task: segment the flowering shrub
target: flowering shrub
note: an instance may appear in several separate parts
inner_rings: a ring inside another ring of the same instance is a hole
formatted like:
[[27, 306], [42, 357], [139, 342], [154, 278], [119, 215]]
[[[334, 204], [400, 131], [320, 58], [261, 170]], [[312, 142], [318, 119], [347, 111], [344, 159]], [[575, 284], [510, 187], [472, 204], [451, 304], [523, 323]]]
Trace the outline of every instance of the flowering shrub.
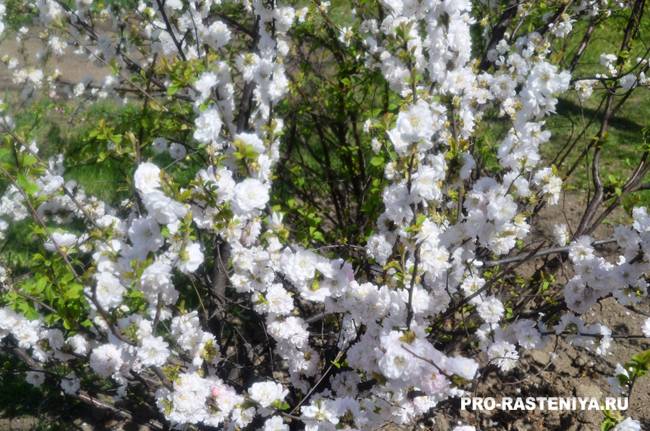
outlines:
[[[499, 8], [466, 1], [362, 0], [344, 18], [334, 19], [327, 1], [296, 5], [274, 1], [157, 0], [133, 2], [30, 0], [27, 7], [44, 47], [37, 55], [4, 59], [21, 91], [16, 100], [2, 104], [0, 168], [6, 185], [0, 203], [0, 227], [5, 235], [24, 231], [36, 244], [28, 259], [3, 256], [0, 332], [4, 349], [26, 363], [29, 383], [57, 385], [69, 396], [156, 429], [182, 426], [264, 429], [375, 429], [387, 423], [412, 425], [469, 390], [491, 368], [505, 375], [515, 368], [526, 350], [541, 349], [555, 335], [602, 356], [612, 347], [612, 329], [581, 317], [601, 300], [612, 297], [627, 307], [645, 299], [650, 245], [650, 216], [643, 206], [632, 209], [632, 225], [616, 227], [613, 238], [596, 241], [591, 235], [628, 196], [646, 188], [648, 148], [644, 147], [628, 177], [614, 185], [601, 179], [601, 151], [613, 115], [634, 92], [647, 90], [648, 51], [638, 54], [644, 2], [566, 2], [550, 7], [525, 2]], [[65, 157], [53, 153], [47, 137], [37, 143], [13, 116], [42, 94], [60, 100], [123, 100], [137, 108], [123, 131], [102, 120], [89, 135], [90, 144], [68, 158], [117, 161], [126, 172], [124, 200], [112, 202], [95, 197], [67, 175]], [[576, 93], [580, 101], [602, 96], [598, 131], [572, 167], [559, 171], [566, 154], [550, 166], [540, 150], [552, 138], [544, 119], [554, 114], [560, 94]], [[533, 235], [539, 211], [562, 200], [563, 182], [584, 159], [590, 164], [592, 189], [577, 228], [555, 225], [553, 243]], [[595, 26], [613, 13], [626, 19], [618, 53], [603, 53], [597, 76], [573, 75]], [[73, 50], [107, 70], [103, 81], [64, 82], [51, 66], [51, 58]], [[580, 46], [562, 57], [562, 41], [578, 26], [585, 33]], [[496, 124], [506, 129], [496, 146], [489, 145], [484, 133]], [[634, 430], [638, 423], [630, 418], [607, 426]], [[599, 247], [616, 246], [616, 259], [606, 259]], [[515, 271], [526, 264], [534, 273], [524, 280]], [[626, 392], [635, 380], [627, 378], [617, 387]], [[26, 28], [15, 36], [22, 41], [31, 35]]]

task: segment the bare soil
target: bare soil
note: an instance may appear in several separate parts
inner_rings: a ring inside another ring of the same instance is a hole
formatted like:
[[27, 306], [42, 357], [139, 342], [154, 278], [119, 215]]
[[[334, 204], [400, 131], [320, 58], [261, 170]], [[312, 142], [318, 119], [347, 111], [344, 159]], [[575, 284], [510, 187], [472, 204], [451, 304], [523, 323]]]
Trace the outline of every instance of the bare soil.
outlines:
[[[109, 73], [108, 69], [98, 62], [89, 61], [87, 54], [76, 54], [68, 50], [65, 54], [53, 58], [49, 63], [47, 71], [52, 72], [56, 68], [60, 73], [60, 80], [64, 82], [75, 83], [89, 78], [97, 84]], [[13, 35], [5, 35], [0, 41], [0, 60], [4, 57], [18, 59], [21, 64], [26, 64], [33, 67], [37, 66], [34, 61], [35, 56], [43, 50], [44, 44], [39, 38], [38, 30], [30, 30], [30, 32], [23, 42], [19, 43]], [[13, 71], [7, 68], [4, 64], [0, 63], [0, 95], [7, 90], [18, 90], [19, 88], [13, 81]]]
[[[616, 364], [624, 364], [634, 355], [650, 348], [650, 340], [646, 338], [615, 339], [608, 354], [601, 357], [581, 348], [577, 348], [554, 336], [543, 351], [531, 351], [521, 358], [519, 367], [505, 376], [494, 370], [482, 377], [476, 388], [475, 397], [595, 397], [601, 399], [608, 396], [613, 396], [607, 379], [613, 376]], [[449, 418], [461, 416], [464, 423], [476, 426], [478, 430], [531, 431], [598, 431], [605, 416], [601, 412], [593, 411], [560, 412], [548, 411], [461, 411], [459, 401], [451, 407], [437, 413], [428, 425], [420, 428], [441, 431], [451, 430], [455, 425]], [[596, 305], [584, 317], [589, 322], [599, 322], [609, 327], [615, 335], [642, 335], [642, 325], [650, 315], [650, 302], [647, 297], [633, 311], [620, 305], [613, 298], [609, 298]], [[537, 218], [533, 235], [538, 238], [552, 239], [552, 229], [555, 224], [566, 223], [572, 233], [578, 225], [585, 205], [585, 196], [567, 193], [564, 200], [556, 206], [544, 208]], [[629, 399], [629, 410], [622, 414], [640, 420], [645, 430], [650, 428], [650, 375], [637, 380]], [[600, 226], [593, 235], [597, 239], [611, 238], [615, 224], [608, 223]], [[629, 222], [629, 217], [622, 211], [616, 211], [609, 218], [616, 224]], [[524, 276], [532, 274], [535, 268], [530, 266], [522, 266], [519, 270]], [[600, 250], [606, 257], [609, 250]], [[567, 273], [562, 277], [567, 278], [572, 274]]]

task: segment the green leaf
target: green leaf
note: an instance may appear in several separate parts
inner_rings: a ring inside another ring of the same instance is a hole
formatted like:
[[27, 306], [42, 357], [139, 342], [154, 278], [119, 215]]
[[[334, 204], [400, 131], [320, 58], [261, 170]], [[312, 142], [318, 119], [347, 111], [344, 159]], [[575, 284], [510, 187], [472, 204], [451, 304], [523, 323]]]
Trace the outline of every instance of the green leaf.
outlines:
[[12, 158], [12, 151], [8, 148], [0, 148], [0, 161], [5, 162], [9, 162]]
[[16, 182], [25, 192], [26, 194], [31, 195], [32, 195], [38, 192], [39, 190], [38, 186], [34, 183], [29, 180], [24, 174], [20, 173], [17, 177]]
[[382, 155], [376, 155], [370, 159], [370, 164], [375, 167], [379, 167], [383, 166], [385, 161]]
[[283, 401], [277, 400], [273, 402], [272, 406], [277, 409], [280, 410], [285, 411], [289, 409], [290, 407], [290, 405], [285, 401]]
[[26, 167], [32, 166], [37, 163], [37, 158], [32, 155], [33, 154], [26, 153], [23, 158], [22, 161], [22, 165]]
[[177, 93], [180, 89], [180, 88], [177, 84], [173, 83], [167, 88], [167, 94], [168, 96], [172, 96]]
[[82, 285], [77, 283], [72, 283], [67, 286], [65, 293], [65, 298], [68, 300], [73, 300], [81, 298], [83, 293], [83, 289], [84, 289]]

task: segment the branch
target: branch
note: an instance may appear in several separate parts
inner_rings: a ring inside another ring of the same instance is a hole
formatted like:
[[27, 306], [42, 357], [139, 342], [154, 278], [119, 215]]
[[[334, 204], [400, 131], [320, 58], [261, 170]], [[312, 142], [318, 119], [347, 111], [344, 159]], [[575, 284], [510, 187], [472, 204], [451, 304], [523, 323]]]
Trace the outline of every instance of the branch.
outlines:
[[179, 53], [183, 61], [187, 61], [187, 59], [181, 44], [176, 37], [175, 33], [174, 33], [169, 20], [166, 13], [164, 9], [164, 1], [156, 0], [156, 4], [157, 4], [166, 27], [167, 32], [169, 33], [171, 38]]
[[[534, 259], [553, 254], [564, 253], [569, 252], [570, 246], [565, 246], [563, 247], [557, 247], [551, 248], [532, 254], [523, 254], [498, 260], [490, 261], [483, 262], [483, 266], [490, 267], [502, 265], [511, 263], [518, 262], [530, 259]], [[592, 246], [599, 246], [611, 244], [617, 241], [614, 239], [606, 239], [606, 240], [593, 241]]]

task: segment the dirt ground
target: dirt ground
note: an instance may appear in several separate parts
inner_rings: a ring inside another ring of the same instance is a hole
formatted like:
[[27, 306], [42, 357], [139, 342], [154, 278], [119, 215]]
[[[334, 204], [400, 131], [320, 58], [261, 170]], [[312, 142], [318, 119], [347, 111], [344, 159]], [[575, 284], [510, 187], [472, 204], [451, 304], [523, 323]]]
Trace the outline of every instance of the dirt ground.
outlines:
[[[624, 365], [633, 355], [650, 348], [650, 342], [647, 338], [635, 339], [615, 339], [608, 354], [601, 357], [554, 337], [545, 350], [529, 352], [522, 358], [518, 367], [507, 375], [499, 375], [496, 371], [483, 377], [477, 387], [475, 397], [537, 397], [595, 397], [601, 399], [613, 395], [606, 379], [613, 376], [616, 364]], [[594, 411], [574, 412], [540, 411], [526, 412], [504, 412], [496, 410], [489, 412], [462, 411], [458, 402], [454, 407], [435, 415], [431, 424], [421, 428], [439, 431], [450, 431], [454, 425], [448, 418], [459, 413], [464, 423], [476, 426], [478, 430], [531, 431], [545, 430], [562, 431], [597, 431], [604, 417], [603, 413]], [[647, 297], [633, 311], [621, 306], [611, 297], [594, 306], [585, 318], [588, 322], [600, 322], [609, 327], [615, 335], [642, 335], [641, 327], [650, 314], [650, 302]], [[566, 223], [572, 232], [577, 226], [585, 206], [584, 197], [567, 193], [564, 201], [554, 207], [547, 207], [540, 214], [536, 226], [542, 227], [532, 235], [551, 238], [551, 231], [554, 224]], [[641, 421], [645, 429], [650, 430], [650, 376], [645, 376], [636, 382], [629, 400], [629, 409], [624, 415]], [[592, 235], [597, 239], [606, 239], [612, 236], [614, 225], [605, 223]], [[623, 211], [613, 213], [610, 219], [618, 224], [628, 221]], [[524, 274], [531, 269], [522, 268]]]
[[[0, 95], [8, 90], [17, 90], [18, 86], [12, 80], [13, 72], [3, 63], [10, 58], [16, 58], [20, 63], [35, 66], [34, 59], [36, 54], [42, 51], [43, 47], [37, 30], [32, 30], [22, 43], [18, 43], [14, 36], [4, 36], [0, 41], [0, 76]], [[64, 55], [52, 58], [46, 71], [51, 72], [58, 68], [62, 82], [77, 82], [90, 78], [97, 84], [110, 72], [99, 62], [94, 63], [89, 61], [87, 55], [81, 55], [68, 51]]]
[[[495, 372], [484, 377], [476, 392], [476, 397], [539, 397], [595, 397], [601, 399], [612, 395], [607, 379], [612, 376], [617, 363], [623, 364], [635, 354], [650, 347], [649, 341], [635, 339], [623, 340], [617, 339], [606, 357], [599, 357], [577, 348], [561, 340], [556, 344], [553, 340], [544, 351], [532, 351], [523, 357], [518, 367], [504, 378]], [[594, 411], [574, 412], [540, 411], [526, 412], [460, 412], [464, 420], [482, 430], [511, 430], [515, 431], [530, 430], [585, 431], [598, 430], [604, 417], [602, 413]], [[617, 334], [640, 334], [643, 320], [609, 298], [588, 315], [590, 320], [597, 315], [599, 321], [605, 323]], [[641, 378], [635, 385], [629, 401], [629, 409], [626, 414], [644, 423], [646, 430], [650, 423], [650, 378]], [[442, 431], [449, 429], [443, 417], [437, 417], [436, 429]], [[641, 309], [648, 314], [650, 310], [647, 303]]]

